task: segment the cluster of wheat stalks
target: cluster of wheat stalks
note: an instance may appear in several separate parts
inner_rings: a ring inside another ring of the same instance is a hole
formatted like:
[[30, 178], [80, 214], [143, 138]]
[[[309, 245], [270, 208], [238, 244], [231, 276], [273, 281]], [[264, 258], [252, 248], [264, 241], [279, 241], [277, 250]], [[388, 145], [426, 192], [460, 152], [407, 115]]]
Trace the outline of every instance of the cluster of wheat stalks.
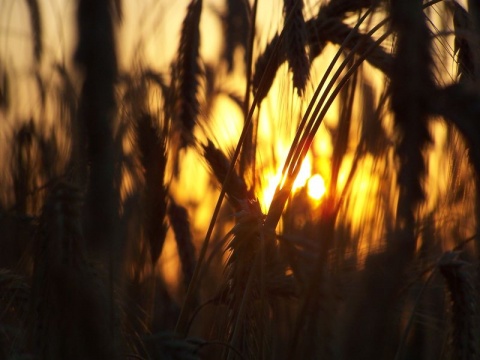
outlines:
[[[115, 39], [124, 17], [121, 0], [78, 0], [76, 12], [77, 46], [71, 61], [57, 62], [45, 77], [42, 8], [37, 0], [26, 0], [32, 36], [32, 72], [41, 108], [28, 120], [20, 118], [14, 104], [16, 78], [6, 58], [0, 57], [0, 113], [3, 144], [0, 201], [0, 359], [475, 359], [480, 358], [479, 278], [480, 172], [480, 23], [479, 2], [399, 0], [337, 0], [309, 3], [299, 0], [275, 1], [283, 8], [281, 26], [265, 45], [259, 45], [260, 1], [226, 0], [217, 14], [224, 27], [223, 49], [215, 69], [201, 58], [201, 23], [209, 5], [203, 0], [190, 0], [179, 36], [178, 52], [166, 70], [145, 61], [121, 72]], [[299, 113], [284, 120], [295, 130], [274, 197], [266, 210], [260, 204], [262, 177], [260, 117], [275, 85], [286, 98], [301, 102]], [[187, 172], [184, 159], [187, 152], [199, 155], [215, 183], [216, 202], [209, 225], [199, 237], [190, 220], [195, 206], [179, 203], [179, 178]], [[293, 191], [293, 183], [331, 107], [339, 107], [336, 122], [325, 133], [332, 145], [325, 198], [316, 206], [303, 191]], [[209, 126], [213, 100], [226, 95], [243, 113], [243, 126], [236, 147], [229, 152]], [[177, 286], [169, 286], [160, 267], [167, 239], [174, 238], [181, 271]], [[243, 96], [218, 85], [216, 78], [238, 72], [238, 49], [242, 49], [245, 86]], [[364, 170], [379, 181], [358, 212], [358, 178]], [[434, 156], [440, 156], [440, 169], [430, 170]], [[371, 73], [382, 80], [380, 87], [367, 80]], [[444, 191], [435, 190], [442, 177]], [[346, 167], [346, 179], [339, 181]]]

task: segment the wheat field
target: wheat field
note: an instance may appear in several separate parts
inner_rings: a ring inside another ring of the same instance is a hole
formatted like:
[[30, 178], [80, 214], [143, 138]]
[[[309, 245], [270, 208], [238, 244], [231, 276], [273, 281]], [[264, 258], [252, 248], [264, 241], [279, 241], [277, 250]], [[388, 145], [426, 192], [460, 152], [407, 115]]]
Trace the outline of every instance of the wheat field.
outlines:
[[480, 359], [480, 122], [480, 6], [477, 0], [177, 0], [173, 1], [85, 0], [7, 0], [0, 3], [0, 360], [183, 359], [393, 359], [397, 360]]

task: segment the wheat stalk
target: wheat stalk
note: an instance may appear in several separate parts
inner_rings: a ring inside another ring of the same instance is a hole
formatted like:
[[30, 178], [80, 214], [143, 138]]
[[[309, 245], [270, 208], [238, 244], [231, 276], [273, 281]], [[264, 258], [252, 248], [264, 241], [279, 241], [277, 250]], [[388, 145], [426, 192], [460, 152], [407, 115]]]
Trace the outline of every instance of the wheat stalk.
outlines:
[[34, 353], [40, 359], [97, 359], [114, 358], [114, 343], [110, 340], [108, 302], [105, 290], [87, 262], [85, 246], [80, 221], [81, 195], [78, 188], [67, 183], [58, 183], [52, 188], [43, 208], [40, 220], [40, 227], [35, 249], [31, 304], [32, 314], [35, 320], [33, 334]]
[[117, 75], [117, 62], [115, 38], [110, 8], [111, 2], [108, 0], [98, 1], [80, 0], [77, 12], [78, 42], [75, 57], [76, 64], [84, 71], [84, 78], [80, 100], [79, 117], [84, 137], [81, 139], [86, 147], [83, 159], [83, 168], [79, 180], [84, 185], [88, 184], [86, 202], [87, 215], [86, 226], [87, 239], [90, 248], [94, 249], [98, 256], [103, 259], [109, 268], [109, 334], [114, 347], [118, 346], [116, 331], [116, 318], [114, 300], [114, 284], [118, 279], [119, 258], [123, 251], [123, 244], [120, 243], [117, 231], [119, 202], [117, 190], [115, 186], [115, 165], [119, 149], [115, 147], [113, 136], [113, 118], [116, 106], [114, 91], [114, 85]]

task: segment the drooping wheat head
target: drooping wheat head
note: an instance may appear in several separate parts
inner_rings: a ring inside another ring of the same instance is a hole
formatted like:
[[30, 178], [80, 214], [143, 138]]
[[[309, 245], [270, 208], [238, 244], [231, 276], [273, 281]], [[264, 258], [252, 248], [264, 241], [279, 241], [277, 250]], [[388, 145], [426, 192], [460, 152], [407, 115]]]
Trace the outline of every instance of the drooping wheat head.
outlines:
[[172, 77], [174, 81], [175, 93], [175, 102], [173, 123], [179, 136], [181, 149], [193, 144], [193, 131], [199, 115], [199, 81], [202, 74], [200, 63], [200, 20], [202, 12], [203, 0], [192, 0], [187, 9], [187, 13], [182, 25], [179, 48], [176, 62], [173, 67]]

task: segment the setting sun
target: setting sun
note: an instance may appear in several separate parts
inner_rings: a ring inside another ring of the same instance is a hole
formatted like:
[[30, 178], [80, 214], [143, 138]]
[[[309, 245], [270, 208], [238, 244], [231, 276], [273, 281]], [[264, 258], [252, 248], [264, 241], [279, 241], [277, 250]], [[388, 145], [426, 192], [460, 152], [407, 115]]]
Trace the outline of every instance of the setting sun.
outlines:
[[315, 174], [308, 180], [307, 187], [307, 192], [309, 196], [313, 199], [318, 201], [322, 198], [326, 191], [326, 187], [325, 182], [321, 175], [319, 174]]
[[[320, 200], [326, 191], [325, 182], [321, 175], [317, 174], [312, 175], [312, 169], [311, 160], [308, 156], [302, 164], [300, 171], [293, 185], [292, 191], [294, 192], [299, 190], [299, 189], [307, 187], [307, 193], [312, 200]], [[265, 176], [266, 180], [266, 185], [263, 191], [263, 204], [265, 208], [268, 208], [273, 198], [277, 186], [281, 180], [281, 175], [280, 170], [275, 174], [270, 174]]]

